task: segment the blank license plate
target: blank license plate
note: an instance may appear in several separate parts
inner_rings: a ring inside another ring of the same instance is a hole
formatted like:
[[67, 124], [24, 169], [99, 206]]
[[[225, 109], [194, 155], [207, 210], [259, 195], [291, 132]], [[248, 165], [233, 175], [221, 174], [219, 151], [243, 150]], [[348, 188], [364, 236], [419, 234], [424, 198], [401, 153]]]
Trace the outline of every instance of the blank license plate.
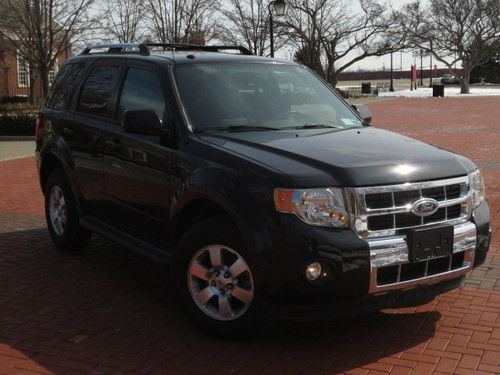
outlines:
[[428, 229], [416, 229], [407, 233], [407, 242], [409, 250], [409, 260], [412, 262], [419, 262], [438, 257], [451, 256], [453, 252], [453, 248], [454, 230], [453, 226], [443, 226], [443, 227]]

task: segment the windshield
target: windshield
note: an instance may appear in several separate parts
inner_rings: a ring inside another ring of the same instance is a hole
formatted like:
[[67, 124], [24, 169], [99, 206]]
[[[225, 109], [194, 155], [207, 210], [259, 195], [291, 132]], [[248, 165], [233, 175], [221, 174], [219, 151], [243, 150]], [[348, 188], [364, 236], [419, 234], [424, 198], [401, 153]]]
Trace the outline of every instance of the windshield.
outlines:
[[180, 65], [176, 67], [175, 75], [180, 97], [189, 120], [197, 131], [235, 129], [239, 131], [252, 130], [267, 130], [329, 128], [346, 128], [363, 126], [362, 122], [338, 98], [326, 85], [306, 69], [299, 66], [265, 63], [232, 63], [205, 64]]

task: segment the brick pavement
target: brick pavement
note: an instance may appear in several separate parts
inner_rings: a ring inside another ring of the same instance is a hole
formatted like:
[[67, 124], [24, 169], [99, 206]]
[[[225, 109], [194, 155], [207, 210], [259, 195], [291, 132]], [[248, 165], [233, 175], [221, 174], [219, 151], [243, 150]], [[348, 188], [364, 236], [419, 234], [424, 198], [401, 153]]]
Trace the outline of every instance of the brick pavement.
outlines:
[[[267, 373], [324, 374], [339, 373], [362, 374], [499, 374], [500, 369], [500, 243], [495, 238], [487, 262], [471, 274], [464, 288], [442, 295], [427, 305], [325, 323], [281, 323], [267, 336], [251, 342], [229, 342], [206, 337], [191, 326], [175, 302], [165, 269], [100, 238], [93, 238], [90, 248], [81, 254], [66, 254], [55, 251], [45, 228], [42, 197], [39, 191], [33, 158], [0, 162], [0, 374], [102, 374], [239, 373], [246, 374]], [[500, 204], [499, 172], [500, 98], [430, 99], [410, 100], [400, 99], [370, 104], [376, 126], [392, 129], [464, 154], [478, 161], [485, 173], [494, 231], [498, 233]]]

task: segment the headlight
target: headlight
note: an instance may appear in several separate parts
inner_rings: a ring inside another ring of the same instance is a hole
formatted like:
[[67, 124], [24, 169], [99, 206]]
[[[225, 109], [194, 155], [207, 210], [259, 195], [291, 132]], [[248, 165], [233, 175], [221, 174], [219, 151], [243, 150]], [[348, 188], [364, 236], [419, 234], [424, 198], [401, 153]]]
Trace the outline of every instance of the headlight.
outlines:
[[348, 214], [344, 202], [343, 193], [342, 189], [336, 188], [329, 188], [325, 189], [307, 189], [301, 190], [275, 189], [274, 194], [275, 205], [277, 211], [283, 213], [294, 214], [304, 222], [311, 225], [344, 228], [348, 226]]
[[472, 207], [473, 209], [477, 207], [484, 201], [485, 197], [485, 188], [484, 181], [478, 168], [473, 172], [469, 173], [469, 181], [470, 191], [472, 198]]

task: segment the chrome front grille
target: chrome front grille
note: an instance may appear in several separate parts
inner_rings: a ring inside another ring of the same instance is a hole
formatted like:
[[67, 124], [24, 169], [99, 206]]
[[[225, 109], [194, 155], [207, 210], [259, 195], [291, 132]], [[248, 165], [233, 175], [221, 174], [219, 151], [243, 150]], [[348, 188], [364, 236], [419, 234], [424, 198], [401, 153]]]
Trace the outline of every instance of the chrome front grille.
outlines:
[[[434, 181], [382, 186], [352, 188], [348, 190], [348, 194], [353, 212], [352, 228], [362, 237], [378, 237], [395, 235], [406, 229], [411, 228], [446, 223], [453, 225], [465, 222], [470, 218], [470, 204], [469, 183], [468, 176], [455, 178]], [[412, 210], [412, 204], [422, 198], [432, 198], [438, 202], [438, 208], [436, 212], [429, 216], [424, 217], [416, 215]]]

